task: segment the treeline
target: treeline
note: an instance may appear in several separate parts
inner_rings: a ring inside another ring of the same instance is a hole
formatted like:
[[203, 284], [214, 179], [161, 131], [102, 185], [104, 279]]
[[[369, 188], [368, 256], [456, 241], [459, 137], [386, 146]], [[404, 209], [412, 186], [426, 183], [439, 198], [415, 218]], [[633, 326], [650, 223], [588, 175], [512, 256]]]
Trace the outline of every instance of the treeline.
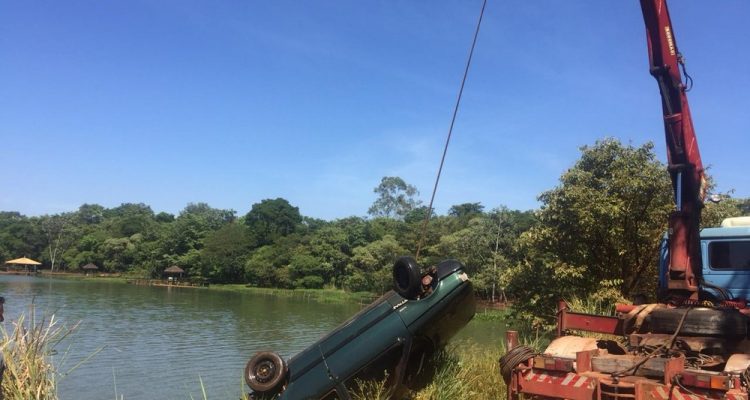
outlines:
[[[191, 278], [223, 283], [244, 283], [264, 287], [301, 288], [335, 287], [353, 291], [382, 292], [391, 286], [391, 265], [397, 256], [415, 254], [427, 208], [418, 199], [418, 190], [397, 177], [385, 177], [374, 191], [377, 197], [366, 217], [352, 217], [326, 221], [300, 215], [299, 209], [282, 198], [262, 200], [242, 216], [233, 210], [215, 209], [204, 203], [189, 204], [177, 215], [154, 211], [146, 204], [123, 204], [112, 209], [89, 203], [72, 212], [28, 218], [16, 212], [0, 212], [0, 257], [6, 260], [24, 255], [39, 258], [49, 269], [75, 271], [87, 263], [95, 263], [105, 271], [158, 278], [168, 266], [179, 265]], [[665, 166], [656, 159], [652, 145], [626, 146], [610, 138], [582, 148], [581, 158], [560, 177], [559, 185], [539, 195], [540, 209], [523, 211], [499, 207], [487, 211], [481, 203], [454, 204], [446, 215], [432, 215], [420, 254], [420, 263], [433, 264], [445, 258], [456, 258], [466, 264], [479, 294], [488, 298], [505, 295], [516, 300], [518, 310], [539, 317], [551, 317], [557, 298], [596, 296], [603, 298], [652, 292], [655, 284], [659, 240], [666, 228], [667, 216], [673, 207], [670, 181]], [[750, 213], [750, 201], [721, 194], [722, 202], [706, 204], [703, 220], [705, 226], [717, 225], [722, 218]]]

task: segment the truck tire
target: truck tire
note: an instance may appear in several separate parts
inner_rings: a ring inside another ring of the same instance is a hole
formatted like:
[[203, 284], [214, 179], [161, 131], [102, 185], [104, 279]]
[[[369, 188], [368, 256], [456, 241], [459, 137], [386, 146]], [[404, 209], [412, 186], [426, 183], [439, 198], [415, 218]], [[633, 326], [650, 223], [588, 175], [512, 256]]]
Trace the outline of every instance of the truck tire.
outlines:
[[269, 351], [262, 351], [256, 353], [247, 363], [244, 376], [247, 384], [256, 394], [275, 394], [277, 390], [282, 384], [286, 380], [288, 369], [286, 362], [277, 353]]
[[[661, 333], [672, 334], [679, 329], [678, 336], [724, 336], [738, 338], [747, 336], [748, 318], [736, 309], [690, 308], [659, 308], [653, 310], [648, 318], [651, 331], [655, 333]], [[679, 325], [686, 311], [685, 319], [681, 327]]]
[[501, 356], [498, 362], [501, 376], [507, 385], [510, 381], [512, 373], [515, 368], [522, 363], [534, 357], [537, 354], [531, 347], [520, 345], [509, 350], [505, 355]]
[[394, 291], [403, 297], [410, 300], [415, 300], [419, 295], [421, 287], [420, 267], [414, 259], [407, 256], [399, 258], [395, 263], [393, 269]]

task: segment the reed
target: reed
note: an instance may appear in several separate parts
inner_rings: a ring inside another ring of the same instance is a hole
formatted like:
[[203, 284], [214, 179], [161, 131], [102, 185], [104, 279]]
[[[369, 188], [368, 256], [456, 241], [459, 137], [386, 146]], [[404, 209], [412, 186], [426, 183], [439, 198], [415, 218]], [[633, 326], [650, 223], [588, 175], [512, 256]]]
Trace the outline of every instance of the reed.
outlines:
[[54, 315], [37, 320], [33, 308], [28, 317], [22, 314], [16, 321], [12, 323], [13, 328], [9, 330], [4, 326], [0, 326], [0, 333], [2, 340], [0, 351], [4, 365], [0, 394], [4, 400], [58, 400], [57, 389], [57, 378], [61, 375], [52, 362], [51, 357], [57, 344], [72, 332], [74, 328], [66, 328], [55, 319]]

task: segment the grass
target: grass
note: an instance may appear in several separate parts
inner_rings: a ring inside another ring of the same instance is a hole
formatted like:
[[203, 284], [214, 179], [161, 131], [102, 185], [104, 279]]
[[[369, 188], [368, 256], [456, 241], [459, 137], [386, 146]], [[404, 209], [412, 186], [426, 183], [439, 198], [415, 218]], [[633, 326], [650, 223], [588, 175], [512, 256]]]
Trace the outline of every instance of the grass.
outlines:
[[[432, 360], [436, 367], [435, 375], [431, 382], [421, 390], [407, 394], [405, 399], [414, 400], [449, 400], [456, 399], [479, 400], [494, 400], [507, 398], [507, 386], [503, 381], [499, 371], [498, 360], [505, 351], [503, 347], [488, 349], [469, 342], [460, 342], [449, 346], [435, 355]], [[358, 382], [352, 396], [353, 400], [388, 400], [388, 388], [384, 382], [365, 382]], [[536, 337], [527, 337], [521, 336], [521, 342], [534, 348], [538, 349], [542, 348], [544, 340]]]
[[506, 397], [506, 386], [499, 373], [498, 362], [499, 357], [505, 352], [500, 348], [488, 350], [475, 345], [462, 343], [462, 344], [454, 345], [440, 352], [435, 356], [434, 361], [437, 365], [437, 371], [435, 377], [428, 386], [414, 394], [413, 400], [422, 400], [465, 399], [478, 400], [494, 400]]
[[500, 309], [484, 308], [483, 310], [475, 313], [474, 318], [475, 320], [484, 321], [507, 321], [511, 312], [507, 309]]
[[55, 319], [54, 315], [37, 321], [33, 309], [29, 317], [22, 315], [13, 324], [13, 328], [10, 332], [4, 326], [0, 326], [1, 341], [0, 350], [5, 367], [2, 377], [2, 384], [0, 388], [0, 398], [7, 400], [57, 400], [57, 379], [62, 375], [52, 363], [50, 357], [55, 351], [55, 346], [75, 329], [63, 326]]
[[[332, 288], [314, 289], [294, 289], [272, 288], [253, 287], [242, 284], [213, 284], [206, 287], [189, 287], [191, 289], [223, 291], [289, 298], [301, 299], [307, 301], [315, 301], [325, 303], [358, 303], [364, 305], [368, 304], [376, 299], [379, 295], [368, 292], [352, 292], [341, 289]], [[58, 278], [100, 282], [125, 283], [134, 277], [128, 276], [86, 276], [76, 273], [63, 273], [47, 276]]]
[[217, 284], [209, 287], [208, 290], [215, 290], [248, 293], [259, 295], [300, 299], [308, 301], [314, 301], [326, 303], [347, 303], [356, 302], [362, 304], [368, 304], [377, 298], [376, 294], [366, 292], [351, 292], [340, 289], [327, 288], [321, 289], [289, 289], [269, 288], [251, 287], [240, 284]]

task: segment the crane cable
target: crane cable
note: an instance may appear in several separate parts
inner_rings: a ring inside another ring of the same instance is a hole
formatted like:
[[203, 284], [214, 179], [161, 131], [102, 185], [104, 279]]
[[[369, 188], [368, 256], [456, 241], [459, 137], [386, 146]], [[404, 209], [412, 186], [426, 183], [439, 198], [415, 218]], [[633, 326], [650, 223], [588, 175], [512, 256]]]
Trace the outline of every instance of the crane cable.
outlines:
[[414, 259], [418, 260], [421, 249], [424, 243], [427, 228], [433, 209], [433, 204], [450, 141], [457, 114], [470, 67], [480, 28], [487, 2], [487, 0], [484, 0], [482, 5], [471, 46], [457, 98], [442, 155], [434, 185], [428, 209], [421, 228], [421, 232]]

